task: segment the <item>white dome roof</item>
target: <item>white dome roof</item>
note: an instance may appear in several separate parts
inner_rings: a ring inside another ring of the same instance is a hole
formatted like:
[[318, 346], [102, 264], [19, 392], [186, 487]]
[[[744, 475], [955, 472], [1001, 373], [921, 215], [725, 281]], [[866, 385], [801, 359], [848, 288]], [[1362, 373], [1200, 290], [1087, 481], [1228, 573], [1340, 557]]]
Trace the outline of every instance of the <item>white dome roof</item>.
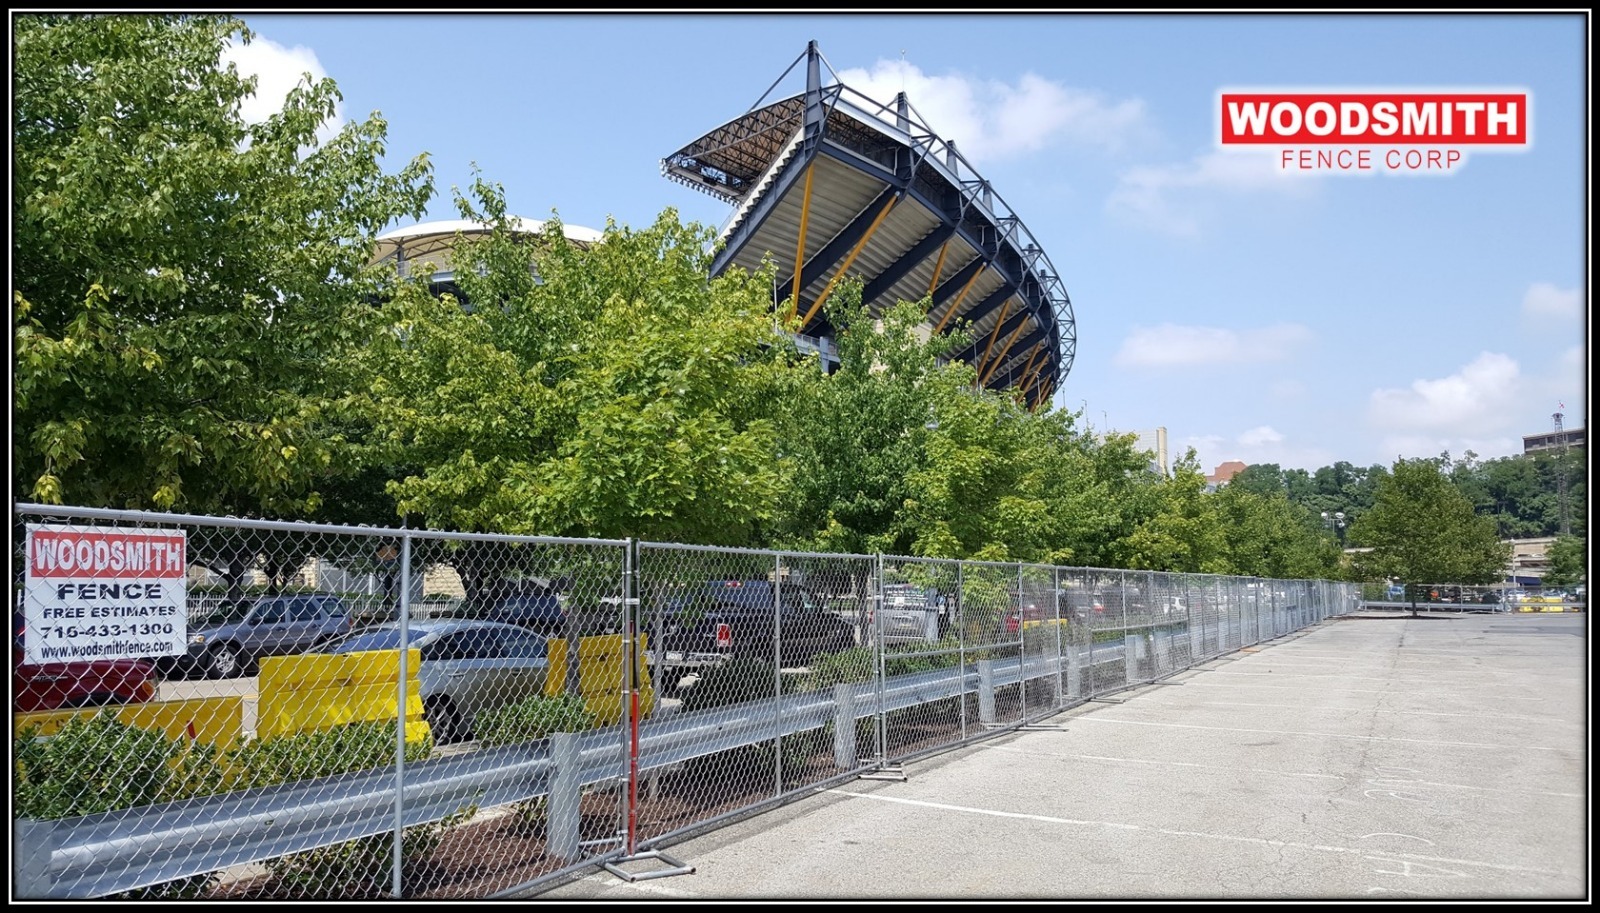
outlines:
[[[372, 258], [372, 263], [398, 257], [411, 261], [444, 255], [445, 261], [458, 234], [480, 234], [488, 232], [489, 228], [485, 223], [462, 219], [430, 221], [392, 229], [378, 236]], [[580, 244], [593, 244], [602, 239], [604, 233], [590, 228], [562, 223], [565, 238]], [[518, 232], [535, 233], [543, 231], [547, 222], [508, 215], [507, 220]]]

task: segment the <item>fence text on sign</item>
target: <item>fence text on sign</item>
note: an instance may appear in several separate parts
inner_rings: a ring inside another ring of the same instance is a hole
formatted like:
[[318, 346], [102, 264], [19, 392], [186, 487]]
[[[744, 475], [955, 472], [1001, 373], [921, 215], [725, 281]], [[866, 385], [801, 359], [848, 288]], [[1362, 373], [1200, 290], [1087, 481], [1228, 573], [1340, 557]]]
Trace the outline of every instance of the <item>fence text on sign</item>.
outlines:
[[186, 539], [183, 530], [110, 531], [29, 524], [25, 530], [27, 547], [24, 654], [33, 663], [178, 655], [187, 648], [186, 579]]

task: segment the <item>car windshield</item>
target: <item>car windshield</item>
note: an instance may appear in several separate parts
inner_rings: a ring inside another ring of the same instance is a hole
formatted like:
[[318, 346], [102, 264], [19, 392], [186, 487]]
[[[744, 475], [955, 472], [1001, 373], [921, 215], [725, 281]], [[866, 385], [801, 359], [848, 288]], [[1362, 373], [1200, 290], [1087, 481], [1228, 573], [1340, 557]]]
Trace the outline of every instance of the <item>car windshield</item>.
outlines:
[[[337, 654], [370, 651], [397, 649], [400, 643], [400, 630], [394, 626], [358, 632], [329, 646], [326, 652]], [[409, 627], [408, 632], [408, 643], [415, 646], [420, 639], [429, 633], [429, 629], [420, 627]]]

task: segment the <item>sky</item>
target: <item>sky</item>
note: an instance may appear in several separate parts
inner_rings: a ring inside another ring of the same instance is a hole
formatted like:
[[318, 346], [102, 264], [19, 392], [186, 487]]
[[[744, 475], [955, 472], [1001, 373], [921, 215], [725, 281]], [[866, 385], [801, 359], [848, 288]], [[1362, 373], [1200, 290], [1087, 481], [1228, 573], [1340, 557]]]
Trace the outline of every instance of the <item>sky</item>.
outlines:
[[[381, 116], [388, 126], [387, 171], [427, 152], [438, 188], [427, 219], [459, 218], [451, 193], [480, 176], [503, 186], [511, 213], [595, 228], [648, 225], [669, 206], [686, 219], [720, 228], [733, 212], [726, 204], [662, 178], [659, 160], [757, 104], [803, 91], [803, 67], [781, 78], [812, 40], [843, 83], [886, 102], [902, 89], [929, 127], [955, 145], [1025, 224], [1061, 275], [1076, 321], [1077, 353], [1053, 406], [1081, 412], [1095, 431], [1166, 432], [1174, 460], [1192, 446], [1204, 473], [1228, 459], [1312, 470], [1343, 460], [1362, 466], [1472, 451], [1482, 460], [1521, 453], [1523, 435], [1549, 431], [1559, 410], [1567, 428], [1587, 426], [1588, 16], [1570, 12], [1534, 14], [1155, 15], [1151, 14], [244, 14], [257, 39], [229, 55], [261, 80], [257, 105], [276, 105], [302, 72], [333, 79], [342, 92], [341, 123]], [[1470, 147], [1451, 169], [1285, 170], [1280, 150], [1221, 147], [1219, 92], [1237, 90], [1507, 91], [1528, 93], [1528, 145], [1509, 152]]]

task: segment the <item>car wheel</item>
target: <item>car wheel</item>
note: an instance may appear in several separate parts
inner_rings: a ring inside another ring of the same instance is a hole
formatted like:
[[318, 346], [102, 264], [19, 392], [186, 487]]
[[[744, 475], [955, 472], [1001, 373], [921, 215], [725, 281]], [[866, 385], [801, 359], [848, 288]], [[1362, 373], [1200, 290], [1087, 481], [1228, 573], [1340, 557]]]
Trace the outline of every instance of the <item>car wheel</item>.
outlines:
[[438, 698], [425, 704], [424, 711], [425, 720], [428, 722], [435, 745], [443, 745], [465, 740], [469, 734], [464, 731], [460, 715], [449, 698]]
[[212, 646], [206, 656], [206, 672], [209, 678], [224, 679], [235, 677], [242, 672], [244, 665], [243, 657], [233, 645], [224, 643]]

